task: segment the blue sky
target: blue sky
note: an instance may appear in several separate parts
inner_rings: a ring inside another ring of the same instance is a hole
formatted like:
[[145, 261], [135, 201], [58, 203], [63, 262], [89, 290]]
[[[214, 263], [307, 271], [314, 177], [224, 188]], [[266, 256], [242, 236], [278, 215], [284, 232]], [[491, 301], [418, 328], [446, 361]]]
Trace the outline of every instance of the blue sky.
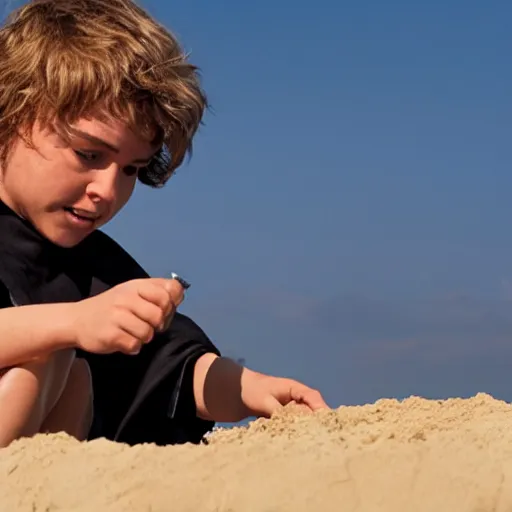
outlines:
[[246, 358], [249, 367], [296, 378], [320, 389], [331, 405], [362, 403], [385, 397], [417, 394], [429, 397], [468, 396], [481, 390], [512, 401], [512, 242], [510, 233], [512, 185], [510, 139], [512, 73], [510, 64], [512, 3], [503, 1], [450, 0], [425, 2], [365, 0], [308, 2], [287, 0], [254, 2], [190, 0], [183, 2], [143, 1], [143, 5], [177, 35], [202, 71], [203, 83], [213, 107], [196, 139], [194, 156], [161, 191], [139, 188], [130, 204], [107, 229], [155, 276], [179, 272], [193, 283], [182, 311], [195, 319], [226, 354]]

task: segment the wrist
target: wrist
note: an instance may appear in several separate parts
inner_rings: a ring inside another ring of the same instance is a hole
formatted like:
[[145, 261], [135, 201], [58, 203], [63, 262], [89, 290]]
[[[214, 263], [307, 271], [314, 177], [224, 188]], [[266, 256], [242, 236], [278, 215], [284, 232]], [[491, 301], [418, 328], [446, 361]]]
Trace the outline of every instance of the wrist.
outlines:
[[261, 410], [253, 408], [258, 401], [254, 397], [254, 393], [261, 388], [262, 381], [269, 377], [268, 376], [245, 367], [243, 367], [241, 378], [241, 403], [243, 410], [244, 417], [260, 416]]
[[70, 348], [79, 348], [78, 339], [78, 334], [76, 329], [78, 312], [78, 303], [69, 302], [71, 303], [63, 303], [53, 304], [54, 310], [52, 315], [48, 315], [47, 321], [51, 323], [50, 327], [51, 333], [50, 337], [54, 340], [57, 350], [60, 350]]

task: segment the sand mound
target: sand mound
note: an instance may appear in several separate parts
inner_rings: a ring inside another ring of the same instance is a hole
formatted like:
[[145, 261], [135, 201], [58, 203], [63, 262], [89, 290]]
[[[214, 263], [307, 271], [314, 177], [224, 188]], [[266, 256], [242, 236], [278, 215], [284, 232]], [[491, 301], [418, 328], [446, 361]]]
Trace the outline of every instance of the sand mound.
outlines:
[[403, 401], [381, 400], [371, 405], [342, 408], [307, 416], [296, 409], [288, 408], [271, 420], [257, 420], [246, 428], [215, 431], [208, 446], [180, 446], [161, 448], [149, 445], [132, 448], [102, 440], [81, 444], [65, 436], [39, 436], [31, 440], [20, 440], [0, 453], [0, 511], [82, 511], [172, 512], [319, 511], [380, 511], [479, 512], [512, 510], [512, 406], [482, 393], [472, 398], [431, 401], [413, 397]]

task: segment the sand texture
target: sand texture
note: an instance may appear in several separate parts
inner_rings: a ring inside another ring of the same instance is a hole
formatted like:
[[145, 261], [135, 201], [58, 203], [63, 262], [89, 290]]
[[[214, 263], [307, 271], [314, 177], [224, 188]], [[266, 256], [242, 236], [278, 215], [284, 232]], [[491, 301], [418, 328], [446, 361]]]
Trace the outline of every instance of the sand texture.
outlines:
[[43, 512], [63, 511], [72, 512], [141, 512], [180, 511], [201, 512], [356, 511], [503, 512], [512, 510], [512, 406], [482, 393], [472, 398], [433, 401], [412, 397], [404, 401], [382, 400], [370, 405], [350, 407], [309, 415], [290, 407], [271, 420], [257, 420], [248, 427], [216, 431], [210, 439], [210, 445], [158, 447], [150, 445], [130, 447], [101, 440], [88, 443], [79, 443], [63, 435], [43, 436], [17, 442], [0, 452], [0, 511]]

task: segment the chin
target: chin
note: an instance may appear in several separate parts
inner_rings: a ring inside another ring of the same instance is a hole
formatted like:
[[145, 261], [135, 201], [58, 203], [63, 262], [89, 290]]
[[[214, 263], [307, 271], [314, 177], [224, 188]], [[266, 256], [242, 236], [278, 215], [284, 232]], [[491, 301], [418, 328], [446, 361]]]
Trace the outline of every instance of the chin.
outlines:
[[65, 232], [59, 231], [61, 232], [45, 233], [42, 235], [55, 245], [64, 248], [72, 248], [76, 246], [82, 242], [91, 233], [75, 233]]
[[43, 237], [56, 246], [64, 248], [72, 248], [78, 245], [92, 233], [97, 227], [94, 223], [87, 227], [81, 226], [80, 230], [75, 226], [68, 224], [62, 216], [53, 215], [40, 218], [33, 219], [32, 224], [39, 232]]
[[83, 238], [79, 240], [60, 240], [62, 239], [55, 240], [51, 240], [54, 244], [62, 248], [69, 249], [70, 249], [78, 245], [83, 239]]

